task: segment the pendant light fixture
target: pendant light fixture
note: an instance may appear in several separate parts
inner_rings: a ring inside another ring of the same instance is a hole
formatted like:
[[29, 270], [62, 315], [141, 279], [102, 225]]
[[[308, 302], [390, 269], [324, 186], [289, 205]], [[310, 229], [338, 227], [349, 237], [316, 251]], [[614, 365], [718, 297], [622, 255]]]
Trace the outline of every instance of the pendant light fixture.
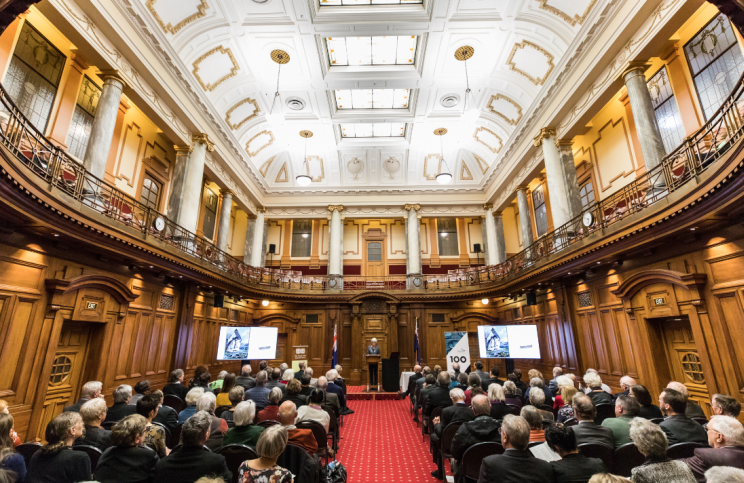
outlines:
[[305, 173], [300, 175], [296, 176], [296, 183], [300, 186], [309, 186], [313, 179], [309, 175], [309, 165], [307, 161], [307, 139], [313, 136], [312, 132], [308, 130], [300, 131], [300, 135], [305, 138], [305, 152], [302, 166], [305, 170]]
[[274, 127], [278, 127], [283, 124], [284, 120], [281, 103], [281, 99], [279, 89], [279, 83], [281, 70], [281, 66], [288, 63], [290, 59], [289, 54], [285, 51], [278, 49], [271, 51], [271, 58], [275, 63], [279, 64], [277, 79], [277, 86], [269, 113], [266, 116], [268, 122]]
[[454, 55], [457, 60], [464, 62], [465, 69], [466, 85], [463, 113], [463, 121], [469, 124], [475, 121], [479, 117], [480, 113], [478, 109], [473, 95], [469, 85], [469, 78], [467, 68], [467, 60], [471, 58], [474, 54], [474, 48], [471, 46], [462, 46], [457, 49]]
[[452, 179], [452, 175], [449, 171], [448, 166], [444, 158], [443, 149], [443, 144], [441, 136], [445, 135], [448, 132], [446, 128], [439, 128], [434, 131], [434, 134], [440, 137], [440, 143], [441, 159], [445, 167], [445, 171], [440, 172], [436, 177], [437, 182], [443, 185], [449, 183]]

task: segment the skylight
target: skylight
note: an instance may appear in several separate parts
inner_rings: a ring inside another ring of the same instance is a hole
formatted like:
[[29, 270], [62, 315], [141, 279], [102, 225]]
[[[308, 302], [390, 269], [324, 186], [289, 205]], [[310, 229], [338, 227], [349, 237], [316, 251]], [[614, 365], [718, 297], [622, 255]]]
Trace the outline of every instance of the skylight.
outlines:
[[335, 93], [338, 109], [404, 109], [408, 107], [409, 103], [409, 89], [356, 89], [348, 90], [336, 90]]
[[422, 4], [424, 0], [319, 0], [319, 4], [322, 6], [336, 6], [359, 5], [388, 5], [411, 4]]
[[342, 138], [363, 138], [396, 137], [404, 137], [407, 123], [399, 122], [401, 123], [342, 123], [341, 128]]
[[359, 66], [382, 65], [413, 65], [417, 46], [417, 36], [380, 36], [378, 37], [339, 37], [327, 38], [327, 47], [331, 66]]

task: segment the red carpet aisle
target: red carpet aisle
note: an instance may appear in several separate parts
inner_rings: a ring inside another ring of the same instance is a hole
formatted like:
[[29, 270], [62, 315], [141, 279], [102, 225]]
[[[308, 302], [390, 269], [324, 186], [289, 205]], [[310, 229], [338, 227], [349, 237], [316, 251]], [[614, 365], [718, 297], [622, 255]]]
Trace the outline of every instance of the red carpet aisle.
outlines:
[[340, 448], [337, 458], [346, 467], [348, 475], [348, 483], [396, 482], [407, 483], [442, 483], [429, 475], [436, 467], [428, 450], [428, 436], [426, 442], [422, 443], [421, 428], [417, 428], [409, 415], [409, 400], [392, 401], [351, 401], [347, 404], [356, 414], [345, 417]]

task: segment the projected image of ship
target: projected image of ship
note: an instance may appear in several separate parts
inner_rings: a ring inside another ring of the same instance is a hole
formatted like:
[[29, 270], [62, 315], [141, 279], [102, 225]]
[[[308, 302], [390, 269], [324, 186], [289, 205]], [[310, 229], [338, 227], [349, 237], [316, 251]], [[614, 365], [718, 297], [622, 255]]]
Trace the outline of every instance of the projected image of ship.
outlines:
[[506, 327], [490, 327], [485, 335], [486, 349], [486, 358], [502, 358], [509, 357], [509, 352], [508, 339]]
[[250, 328], [236, 328], [233, 330], [228, 331], [225, 335], [225, 346], [224, 359], [242, 360], [248, 358], [248, 350], [249, 344]]

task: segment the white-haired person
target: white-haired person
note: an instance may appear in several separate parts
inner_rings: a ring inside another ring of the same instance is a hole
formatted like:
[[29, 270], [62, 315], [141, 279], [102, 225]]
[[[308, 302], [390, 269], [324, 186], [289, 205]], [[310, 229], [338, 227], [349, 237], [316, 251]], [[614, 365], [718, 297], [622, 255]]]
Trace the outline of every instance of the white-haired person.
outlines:
[[85, 431], [83, 436], [75, 440], [72, 446], [83, 445], [94, 446], [103, 452], [111, 446], [111, 431], [102, 428], [102, 424], [106, 418], [108, 409], [104, 400], [100, 398], [96, 398], [88, 401], [81, 407], [80, 414], [83, 420]]
[[574, 383], [572, 379], [565, 375], [560, 375], [555, 378], [555, 382], [557, 386], [557, 390], [553, 393], [554, 399], [553, 410], [557, 409], [561, 407], [565, 404], [561, 395], [561, 390], [565, 387], [574, 387]]
[[704, 479], [707, 483], [744, 483], [744, 470], [736, 468], [724, 466], [720, 466], [711, 468], [705, 472]]
[[225, 435], [223, 441], [223, 445], [236, 444], [243, 444], [255, 448], [258, 440], [265, 428], [254, 424], [256, 417], [256, 407], [254, 401], [245, 401], [239, 403], [235, 409], [233, 419], [235, 423], [235, 427], [229, 429]]
[[277, 465], [277, 459], [285, 450], [288, 440], [288, 431], [286, 427], [277, 425], [268, 428], [261, 434], [256, 445], [256, 451], [260, 458], [244, 461], [238, 469], [238, 481], [241, 483], [292, 483], [294, 480], [291, 472]]
[[334, 368], [326, 372], [326, 378], [328, 382], [328, 386], [325, 390], [329, 393], [336, 394], [343, 414], [350, 414], [354, 412], [347, 407], [345, 394], [341, 386], [335, 383], [338, 376], [338, 374]]
[[278, 417], [279, 403], [283, 396], [282, 390], [276, 387], [271, 389], [268, 396], [268, 405], [257, 413], [257, 422], [260, 422], [268, 420], [278, 421]]
[[613, 394], [613, 398], [617, 398], [620, 394], [629, 395], [631, 387], [637, 384], [636, 380], [630, 376], [626, 375], [620, 378], [619, 384], [622, 390], [621, 392]]
[[194, 387], [188, 391], [185, 401], [188, 406], [178, 414], [178, 423], [183, 424], [186, 420], [197, 412], [196, 404], [198, 399], [202, 396], [205, 392], [203, 387]]
[[644, 418], [636, 417], [630, 422], [630, 438], [638, 449], [646, 458], [643, 464], [632, 469], [631, 481], [635, 483], [695, 483], [696, 481], [691, 471], [684, 462], [669, 459], [666, 454], [668, 447], [668, 441], [665, 433], [659, 426]]
[[75, 403], [62, 409], [65, 412], [79, 412], [83, 404], [89, 400], [96, 398], [101, 398], [102, 387], [102, 383], [98, 381], [91, 381], [84, 384], [81, 391], [81, 398]]
[[228, 428], [227, 422], [215, 415], [216, 403], [216, 396], [212, 393], [206, 391], [197, 401], [196, 406], [198, 412], [206, 412], [210, 415], [211, 421], [210, 432], [210, 436], [205, 444], [210, 450], [215, 451], [221, 447], [223, 443], [224, 434], [227, 432]]
[[691, 470], [698, 482], [705, 482], [707, 469], [718, 466], [728, 466], [744, 470], [744, 426], [733, 417], [717, 415], [712, 417], [707, 426], [708, 448], [695, 448], [694, 456], [683, 460]]
[[290, 381], [294, 379], [295, 373], [291, 368], [284, 370], [282, 374], [281, 383], [282, 384], [286, 386], [289, 382]]
[[586, 393], [592, 400], [595, 406], [602, 404], [612, 404], [613, 400], [612, 395], [604, 390], [602, 380], [598, 373], [592, 372], [588, 372], [584, 375], [583, 380], [590, 390]]
[[[369, 376], [369, 383], [374, 386], [378, 384], [378, 366], [376, 362], [368, 364]], [[372, 337], [371, 343], [368, 347], [366, 353], [367, 356], [371, 355], [375, 355], [379, 356], [381, 353], [380, 349], [377, 345], [377, 339]]]

